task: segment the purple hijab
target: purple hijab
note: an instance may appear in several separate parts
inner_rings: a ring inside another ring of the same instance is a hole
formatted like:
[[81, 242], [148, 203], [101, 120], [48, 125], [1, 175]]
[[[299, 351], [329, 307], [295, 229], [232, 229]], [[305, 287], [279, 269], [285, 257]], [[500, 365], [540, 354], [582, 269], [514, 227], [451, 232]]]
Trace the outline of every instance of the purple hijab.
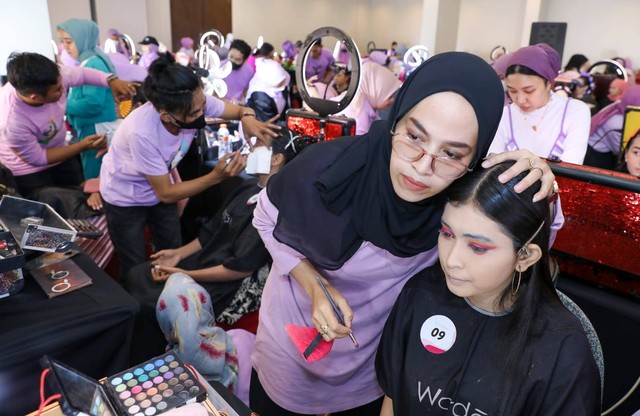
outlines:
[[640, 106], [640, 85], [630, 85], [620, 101], [617, 101], [607, 106], [592, 117], [591, 123], [590, 136], [594, 134], [597, 129], [611, 117], [617, 114], [624, 114], [625, 110], [627, 106]]
[[550, 46], [544, 43], [540, 43], [535, 45], [520, 48], [512, 54], [509, 60], [509, 67], [516, 65], [520, 65], [529, 68], [547, 80], [552, 83], [557, 76], [561, 68], [561, 61], [558, 52]]

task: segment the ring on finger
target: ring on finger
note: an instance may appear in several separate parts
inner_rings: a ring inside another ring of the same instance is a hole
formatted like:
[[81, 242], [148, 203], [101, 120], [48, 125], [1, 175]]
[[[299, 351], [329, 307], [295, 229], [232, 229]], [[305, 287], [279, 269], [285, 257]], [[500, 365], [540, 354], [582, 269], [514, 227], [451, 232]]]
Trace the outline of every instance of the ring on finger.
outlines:
[[326, 324], [321, 324], [320, 327], [320, 332], [322, 335], [326, 335], [327, 334], [329, 330], [329, 326]]
[[533, 159], [529, 158], [528, 161], [529, 159], [529, 170], [530, 170], [534, 169], [535, 165], [535, 161]]
[[535, 170], [539, 170], [541, 174], [542, 177], [544, 174], [543, 170], [539, 167], [535, 167], [535, 166], [531, 168], [530, 167], [529, 171], [532, 172]]

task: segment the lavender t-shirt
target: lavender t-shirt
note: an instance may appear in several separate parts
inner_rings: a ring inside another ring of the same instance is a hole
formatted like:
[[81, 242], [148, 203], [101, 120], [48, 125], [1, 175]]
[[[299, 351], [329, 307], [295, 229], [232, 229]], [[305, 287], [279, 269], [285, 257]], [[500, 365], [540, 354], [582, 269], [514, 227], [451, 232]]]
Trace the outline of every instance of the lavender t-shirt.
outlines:
[[309, 54], [305, 63], [305, 75], [307, 79], [308, 79], [314, 75], [317, 75], [317, 81], [323, 82], [327, 70], [331, 64], [335, 62], [331, 51], [323, 48], [320, 57], [317, 59], [312, 58], [310, 54]]
[[[254, 75], [254, 69], [249, 65], [245, 63], [237, 70], [232, 70], [230, 74], [224, 79], [229, 90], [225, 96], [226, 99], [240, 101], [244, 98], [243, 96], [244, 92], [248, 87], [250, 81]], [[224, 60], [223, 64], [227, 62]]]
[[0, 88], [0, 162], [12, 171], [14, 176], [21, 176], [42, 171], [51, 166], [47, 164], [46, 149], [66, 146], [65, 136], [67, 131], [64, 121], [64, 117], [67, 101], [67, 92], [70, 87], [82, 85], [108, 86], [107, 81], [109, 74], [94, 69], [79, 67], [59, 66], [64, 91], [58, 102], [34, 106], [28, 105], [18, 97], [14, 87], [9, 83]]
[[[182, 129], [177, 136], [169, 133], [161, 122], [159, 112], [148, 102], [135, 110], [125, 119], [114, 135], [110, 148], [103, 160], [100, 175], [100, 191], [104, 199], [110, 204], [123, 207], [132, 206], [152, 206], [160, 202], [146, 176], [160, 176], [169, 173], [176, 161], [176, 156], [179, 152], [186, 153], [197, 130], [192, 129]], [[224, 102], [207, 95], [204, 112], [206, 117], [219, 117], [224, 109]]]

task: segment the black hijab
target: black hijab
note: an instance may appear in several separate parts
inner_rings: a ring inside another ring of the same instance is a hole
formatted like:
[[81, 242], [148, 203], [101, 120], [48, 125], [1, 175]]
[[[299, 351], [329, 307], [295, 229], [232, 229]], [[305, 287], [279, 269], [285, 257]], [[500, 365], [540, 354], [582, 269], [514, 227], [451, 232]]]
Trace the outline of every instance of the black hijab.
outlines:
[[460, 94], [472, 105], [478, 121], [479, 129], [477, 151], [470, 165], [474, 167], [486, 153], [497, 129], [502, 113], [504, 94], [500, 80], [493, 69], [478, 56], [460, 52], [448, 52], [433, 56], [413, 72], [400, 89], [391, 108], [389, 119], [373, 123], [368, 133], [357, 137], [347, 137], [311, 146], [270, 180], [267, 187], [268, 196], [280, 212], [273, 234], [276, 239], [302, 254], [318, 267], [328, 270], [338, 270], [358, 249], [365, 240], [400, 257], [410, 257], [435, 247], [446, 195], [440, 194], [416, 203], [405, 202], [395, 194], [390, 177], [391, 137], [390, 132], [397, 122], [424, 98], [439, 92], [451, 91]]

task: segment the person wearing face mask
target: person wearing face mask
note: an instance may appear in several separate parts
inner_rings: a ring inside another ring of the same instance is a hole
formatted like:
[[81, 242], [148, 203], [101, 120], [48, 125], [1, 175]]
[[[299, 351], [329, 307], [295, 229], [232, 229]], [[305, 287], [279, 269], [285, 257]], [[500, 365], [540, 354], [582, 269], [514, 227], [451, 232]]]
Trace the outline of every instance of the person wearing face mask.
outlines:
[[[232, 63], [232, 71], [224, 80], [228, 88], [227, 93], [224, 98], [233, 102], [243, 102], [250, 81], [254, 75], [254, 70], [251, 66], [246, 64], [246, 60], [251, 54], [251, 47], [244, 41], [240, 39], [235, 39], [230, 45], [227, 60]], [[227, 61], [222, 61], [223, 66]]]
[[[280, 136], [273, 138], [271, 148], [257, 146], [249, 155], [246, 172], [257, 176], [246, 181], [231, 194], [222, 206], [201, 228], [197, 238], [178, 248], [161, 250], [151, 255], [150, 261], [137, 265], [125, 277], [123, 285], [141, 304], [140, 322], [133, 345], [137, 345], [138, 336], [148, 349], [152, 340], [158, 340], [159, 353], [165, 345], [164, 338], [152, 335], [160, 335], [155, 313], [157, 301], [165, 287], [165, 282], [173, 273], [180, 273], [191, 278], [176, 284], [184, 290], [176, 289], [175, 282], [170, 292], [188, 294], [188, 290], [193, 287], [193, 281], [199, 283], [210, 296], [214, 315], [222, 322], [221, 316], [233, 315], [231, 304], [236, 296], [244, 296], [248, 299], [238, 299], [237, 304], [247, 304], [259, 300], [261, 292], [249, 294], [237, 292], [244, 280], [256, 273], [270, 261], [270, 256], [252, 223], [253, 215], [258, 193], [265, 187], [270, 178], [304, 149], [317, 141], [309, 136], [293, 136], [285, 129]], [[184, 328], [184, 333], [174, 334], [185, 340], [192, 339], [196, 334], [189, 334], [188, 328]], [[173, 316], [165, 316], [165, 320], [177, 319]]]
[[560, 55], [547, 44], [541, 44], [520, 48], [509, 59], [509, 65], [505, 74], [507, 90], [512, 103], [504, 107], [502, 116], [498, 130], [489, 149], [489, 153], [499, 153], [509, 150], [526, 149], [541, 157], [561, 160], [569, 163], [582, 164], [586, 153], [589, 135], [590, 113], [588, 106], [581, 101], [552, 93], [551, 89], [560, 69]]
[[251, 109], [230, 104], [204, 94], [200, 81], [193, 71], [174, 62], [169, 53], [157, 59], [149, 69], [149, 74], [143, 85], [143, 91], [148, 102], [131, 113], [123, 122], [114, 135], [109, 151], [105, 157], [101, 171], [100, 191], [103, 198], [111, 237], [117, 250], [121, 265], [120, 270], [122, 277], [134, 266], [146, 260], [144, 236], [145, 225], [149, 227], [154, 247], [158, 250], [180, 247], [180, 226], [177, 201], [197, 194], [231, 176], [235, 176], [243, 170], [246, 162], [245, 157], [235, 153], [220, 161], [212, 171], [200, 177], [180, 183], [172, 183], [171, 173], [189, 149], [196, 130], [205, 126], [205, 117], [217, 117], [241, 120], [245, 133], [267, 141], [279, 128], [275, 125], [259, 122]]

